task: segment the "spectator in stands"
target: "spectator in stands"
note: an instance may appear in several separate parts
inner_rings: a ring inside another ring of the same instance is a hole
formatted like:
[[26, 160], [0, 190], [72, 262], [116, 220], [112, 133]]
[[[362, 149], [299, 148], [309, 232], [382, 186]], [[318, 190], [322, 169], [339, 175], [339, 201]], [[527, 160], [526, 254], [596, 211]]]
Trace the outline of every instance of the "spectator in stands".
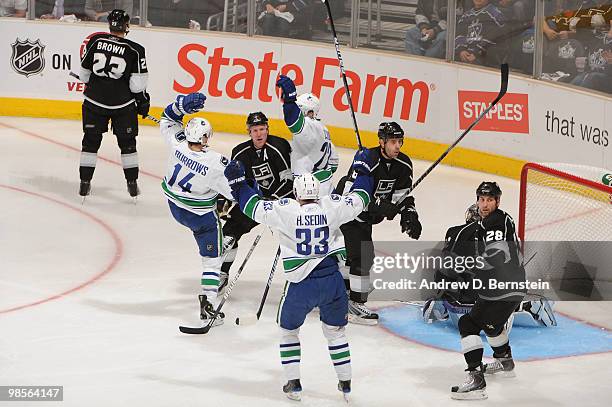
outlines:
[[473, 4], [473, 8], [467, 11], [459, 18], [456, 29], [457, 36], [455, 43], [455, 60], [462, 62], [472, 64], [491, 66], [497, 66], [505, 61], [507, 51], [504, 45], [506, 33], [506, 22], [502, 13], [497, 7], [488, 0], [472, 0]]
[[87, 20], [88, 18], [84, 13], [84, 0], [44, 0], [46, 1], [37, 0], [36, 5], [36, 16], [42, 19], [63, 19], [61, 17], [73, 15], [78, 19], [83, 20]]
[[590, 8], [596, 6], [597, 0], [555, 0], [545, 3], [545, 21], [543, 27], [545, 42], [544, 46], [543, 77], [550, 80], [565, 82], [571, 82], [578, 73], [577, 69], [576, 60], [582, 61], [586, 54], [582, 36], [577, 30], [578, 27], [590, 26], [590, 17], [582, 18], [578, 16], [588, 14]]
[[[586, 57], [576, 58], [577, 76], [572, 80], [572, 84], [608, 93], [612, 93], [612, 18], [606, 25], [603, 19], [592, 18], [593, 23], [596, 24], [593, 29], [588, 31], [589, 38], [585, 40], [586, 48]], [[605, 25], [597, 24], [601, 20]]]
[[312, 17], [311, 0], [263, 0], [264, 9], [257, 19], [261, 21], [262, 27], [263, 35], [283, 37], [290, 37], [290, 31], [294, 28], [301, 32], [297, 37], [304, 37], [304, 30], [308, 31], [310, 23]]
[[0, 0], [0, 17], [25, 17], [27, 8], [27, 0]]
[[224, 11], [224, 0], [149, 0], [148, 19], [154, 26], [159, 26], [183, 28], [205, 28], [209, 17], [214, 14], [221, 13]]
[[84, 11], [86, 16], [92, 21], [107, 22], [108, 13], [115, 9], [120, 9], [125, 11], [132, 16], [133, 12], [133, 0], [85, 0], [85, 4]]
[[445, 58], [447, 24], [446, 20], [447, 10], [447, 0], [419, 0], [417, 6], [415, 18], [416, 26], [407, 30], [405, 41], [406, 50], [409, 54], [425, 56], [435, 58]]
[[496, 6], [500, 9], [508, 21], [514, 21], [519, 22], [532, 21], [535, 14], [535, 0], [496, 0], [495, 2]]

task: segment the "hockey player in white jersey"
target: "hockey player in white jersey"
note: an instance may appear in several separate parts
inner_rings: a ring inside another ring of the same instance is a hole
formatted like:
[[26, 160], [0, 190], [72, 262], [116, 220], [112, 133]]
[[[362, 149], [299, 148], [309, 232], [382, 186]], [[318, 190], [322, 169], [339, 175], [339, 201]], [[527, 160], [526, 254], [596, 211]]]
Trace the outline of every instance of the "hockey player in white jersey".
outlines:
[[321, 196], [329, 195], [333, 190], [332, 177], [338, 166], [338, 155], [331, 141], [329, 131], [321, 122], [318, 117], [320, 106], [319, 98], [310, 93], [303, 94], [298, 97], [294, 82], [287, 76], [281, 75], [276, 85], [282, 90], [283, 108], [284, 119], [293, 136], [291, 143], [291, 168], [294, 176], [311, 173], [318, 179], [321, 185]]
[[352, 167], [359, 173], [351, 190], [344, 196], [336, 195], [320, 196], [320, 182], [312, 174], [306, 173], [295, 177], [293, 185], [295, 200], [286, 198], [266, 202], [246, 182], [242, 164], [233, 160], [224, 171], [232, 188], [233, 194], [243, 212], [256, 222], [268, 225], [279, 235], [284, 274], [288, 282], [281, 300], [277, 320], [281, 330], [280, 353], [281, 361], [287, 381], [283, 389], [289, 398], [299, 400], [301, 396], [300, 369], [301, 349], [299, 337], [299, 330], [309, 312], [318, 306], [323, 332], [328, 341], [328, 349], [339, 381], [338, 388], [347, 399], [351, 389], [351, 370], [349, 346], [345, 333], [348, 310], [348, 298], [342, 276], [338, 267], [338, 258], [343, 259], [345, 255], [344, 240], [339, 226], [358, 216], [369, 203], [373, 185], [370, 175], [370, 160], [367, 150], [362, 150], [356, 154]]
[[[191, 230], [198, 245], [202, 266], [201, 283], [202, 293], [199, 297], [200, 307], [200, 318], [206, 320], [214, 314], [218, 291], [220, 270], [223, 261], [222, 230], [217, 211], [217, 199], [220, 194], [231, 200], [231, 189], [223, 173], [230, 160], [207, 147], [213, 134], [212, 126], [205, 118], [192, 118], [183, 129], [182, 119], [185, 114], [195, 113], [203, 108], [206, 97], [200, 93], [193, 93], [188, 95], [179, 95], [176, 101], [166, 107], [161, 118], [160, 129], [169, 147], [169, 155], [167, 172], [162, 182], [162, 189], [168, 200], [169, 208], [175, 220]], [[215, 325], [223, 324], [223, 313], [215, 321]]]

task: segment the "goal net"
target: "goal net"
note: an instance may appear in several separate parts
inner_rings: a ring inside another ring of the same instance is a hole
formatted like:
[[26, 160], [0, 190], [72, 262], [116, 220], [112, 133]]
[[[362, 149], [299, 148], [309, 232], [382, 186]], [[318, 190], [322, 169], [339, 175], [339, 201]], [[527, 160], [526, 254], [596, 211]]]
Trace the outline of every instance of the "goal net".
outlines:
[[540, 278], [553, 284], [556, 299], [603, 299], [612, 293], [611, 277], [612, 250], [610, 250], [612, 239], [612, 171], [594, 167], [568, 164], [542, 164], [528, 163], [523, 168], [521, 176], [518, 235], [523, 244], [523, 253], [527, 278], [532, 279]]
[[522, 168], [519, 212], [519, 238], [523, 241], [612, 241], [612, 171], [594, 167], [569, 164], [542, 164], [528, 163]]

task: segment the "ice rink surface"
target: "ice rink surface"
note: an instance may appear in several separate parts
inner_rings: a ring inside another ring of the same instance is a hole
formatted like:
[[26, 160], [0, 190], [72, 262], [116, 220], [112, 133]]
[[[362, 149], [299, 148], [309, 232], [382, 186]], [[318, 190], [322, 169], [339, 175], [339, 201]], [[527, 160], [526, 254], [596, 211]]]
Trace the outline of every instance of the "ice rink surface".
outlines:
[[[287, 400], [281, 390], [283, 379], [278, 352], [278, 333], [274, 318], [284, 279], [278, 272], [261, 319], [255, 326], [237, 327], [231, 323], [236, 316], [255, 314], [278, 243], [267, 230], [225, 307], [226, 324], [203, 336], [180, 335], [177, 326], [198, 324], [200, 261], [191, 232], [173, 221], [159, 184], [166, 168], [166, 147], [156, 127], [142, 127], [138, 141], [141, 195], [135, 205], [127, 193], [114, 135], [105, 135], [92, 185], [92, 194], [83, 205], [77, 193], [81, 122], [0, 117], [0, 315], [0, 385], [64, 385], [64, 406], [286, 406], [297, 403]], [[460, 402], [449, 400], [449, 387], [464, 380], [462, 354], [434, 349], [391, 334], [383, 328], [348, 325], [353, 369], [352, 406], [428, 407], [454, 404], [498, 406], [609, 406], [612, 399], [612, 352], [517, 363], [516, 379], [488, 378], [488, 401]], [[462, 222], [466, 207], [474, 201], [474, 190], [482, 180], [497, 180], [503, 191], [501, 208], [518, 219], [518, 183], [513, 180], [440, 165], [414, 193], [423, 229], [422, 240], [442, 240], [448, 227]], [[301, 331], [303, 406], [344, 406], [337, 384], [317, 315], [311, 314]], [[556, 308], [577, 318], [612, 330], [611, 305], [604, 303], [561, 303]], [[211, 147], [229, 156], [232, 147], [248, 136], [215, 133]], [[403, 240], [397, 220], [373, 227], [375, 240]], [[242, 239], [234, 272], [256, 234], [257, 229]], [[341, 166], [337, 174], [345, 174], [353, 152], [340, 148]], [[430, 164], [416, 161], [415, 178]]]

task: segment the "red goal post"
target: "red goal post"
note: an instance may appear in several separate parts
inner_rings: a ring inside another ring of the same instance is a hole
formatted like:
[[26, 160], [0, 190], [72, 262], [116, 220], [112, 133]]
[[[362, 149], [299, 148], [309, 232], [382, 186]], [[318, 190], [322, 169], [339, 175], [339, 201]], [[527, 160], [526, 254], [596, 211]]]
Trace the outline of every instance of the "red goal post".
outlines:
[[526, 163], [521, 171], [518, 233], [520, 241], [612, 241], [612, 171], [594, 167], [568, 164], [546, 164]]

